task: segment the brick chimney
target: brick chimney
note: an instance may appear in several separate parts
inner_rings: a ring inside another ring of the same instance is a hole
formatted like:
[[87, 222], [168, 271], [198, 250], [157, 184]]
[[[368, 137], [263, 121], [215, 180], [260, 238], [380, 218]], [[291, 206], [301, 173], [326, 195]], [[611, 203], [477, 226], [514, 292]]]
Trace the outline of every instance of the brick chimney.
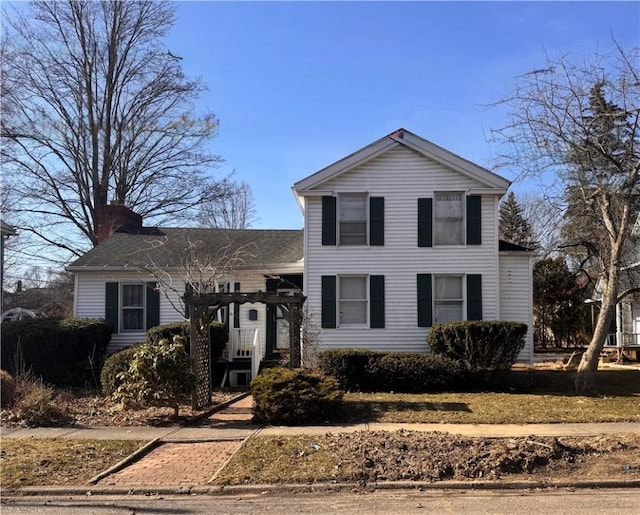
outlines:
[[97, 242], [99, 243], [105, 240], [115, 232], [123, 232], [135, 234], [141, 232], [142, 228], [142, 217], [124, 205], [112, 202], [110, 205], [99, 206], [96, 209], [97, 229], [96, 234]]

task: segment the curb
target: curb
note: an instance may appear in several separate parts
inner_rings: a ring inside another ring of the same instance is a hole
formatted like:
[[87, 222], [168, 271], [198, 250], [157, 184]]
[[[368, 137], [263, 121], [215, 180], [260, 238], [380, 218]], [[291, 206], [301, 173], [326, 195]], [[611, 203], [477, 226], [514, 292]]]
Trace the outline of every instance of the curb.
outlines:
[[210, 495], [214, 496], [248, 494], [311, 493], [345, 491], [361, 492], [381, 490], [512, 490], [563, 489], [605, 489], [640, 488], [640, 479], [628, 479], [630, 480], [536, 481], [455, 481], [430, 483], [401, 481], [393, 482], [381, 482], [362, 485], [355, 483], [286, 484], [278, 485], [274, 484], [226, 486], [113, 487], [24, 487], [10, 493], [12, 497], [48, 495], [80, 496], [165, 495]]
[[138, 449], [114, 465], [104, 471], [99, 473], [88, 481], [89, 484], [94, 484], [106, 477], [122, 469], [136, 461], [143, 456], [156, 447], [161, 443], [160, 438], [155, 438]]

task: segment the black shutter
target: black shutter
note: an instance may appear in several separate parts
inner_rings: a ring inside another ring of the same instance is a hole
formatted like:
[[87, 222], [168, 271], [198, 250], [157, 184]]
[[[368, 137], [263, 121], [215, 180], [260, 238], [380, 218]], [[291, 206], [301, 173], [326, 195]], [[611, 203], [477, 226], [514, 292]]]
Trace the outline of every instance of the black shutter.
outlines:
[[417, 291], [418, 323], [418, 327], [431, 327], [433, 323], [432, 294], [432, 278], [431, 274], [417, 274]]
[[467, 320], [482, 320], [483, 316], [482, 309], [482, 276], [479, 274], [467, 274]]
[[336, 276], [321, 276], [321, 328], [336, 328], [336, 292]]
[[[234, 303], [233, 329], [234, 328], [236, 329], [240, 328], [240, 304], [238, 303]], [[234, 285], [234, 292], [240, 292], [241, 286], [239, 282], [235, 282]]]
[[372, 246], [384, 246], [384, 197], [370, 197], [370, 237], [369, 241]]
[[466, 229], [466, 243], [469, 245], [481, 245], [481, 197], [478, 195], [471, 195], [466, 197], [466, 216], [467, 220]]
[[147, 330], [160, 324], [160, 295], [155, 282], [148, 282], [146, 285], [146, 325], [145, 329]]
[[432, 238], [432, 208], [433, 202], [432, 198], [418, 198], [418, 247], [433, 247]]
[[336, 197], [330, 196], [322, 196], [322, 245], [336, 245]]
[[119, 282], [107, 282], [105, 286], [105, 320], [110, 325], [112, 333], [117, 333], [119, 330]]
[[385, 277], [382, 275], [370, 275], [370, 328], [385, 328]]

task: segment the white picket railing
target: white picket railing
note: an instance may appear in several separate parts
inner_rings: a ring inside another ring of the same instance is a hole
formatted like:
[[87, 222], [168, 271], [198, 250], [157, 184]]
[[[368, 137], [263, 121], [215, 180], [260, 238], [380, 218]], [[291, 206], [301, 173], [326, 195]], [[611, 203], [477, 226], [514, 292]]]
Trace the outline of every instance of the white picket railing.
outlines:
[[227, 358], [230, 362], [238, 358], [251, 358], [252, 356], [254, 334], [258, 329], [229, 329], [229, 333], [228, 354]]
[[618, 339], [618, 335], [615, 333], [609, 333], [607, 337], [605, 344], [606, 346], [617, 347], [635, 347], [640, 346], [640, 333], [620, 333], [620, 342]]
[[253, 351], [251, 362], [251, 379], [255, 378], [258, 374], [261, 361], [264, 358], [266, 350], [264, 345], [260, 337], [259, 329], [256, 328], [255, 331], [252, 345]]

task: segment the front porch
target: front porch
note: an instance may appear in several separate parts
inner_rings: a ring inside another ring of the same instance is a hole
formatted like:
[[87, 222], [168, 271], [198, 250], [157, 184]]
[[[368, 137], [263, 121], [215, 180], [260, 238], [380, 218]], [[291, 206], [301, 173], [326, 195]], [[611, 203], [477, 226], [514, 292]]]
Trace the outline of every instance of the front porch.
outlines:
[[612, 361], [621, 362], [625, 359], [636, 361], [640, 361], [640, 333], [628, 333], [621, 332], [617, 333], [612, 333], [607, 335], [607, 339], [604, 346], [601, 357], [603, 361]]

